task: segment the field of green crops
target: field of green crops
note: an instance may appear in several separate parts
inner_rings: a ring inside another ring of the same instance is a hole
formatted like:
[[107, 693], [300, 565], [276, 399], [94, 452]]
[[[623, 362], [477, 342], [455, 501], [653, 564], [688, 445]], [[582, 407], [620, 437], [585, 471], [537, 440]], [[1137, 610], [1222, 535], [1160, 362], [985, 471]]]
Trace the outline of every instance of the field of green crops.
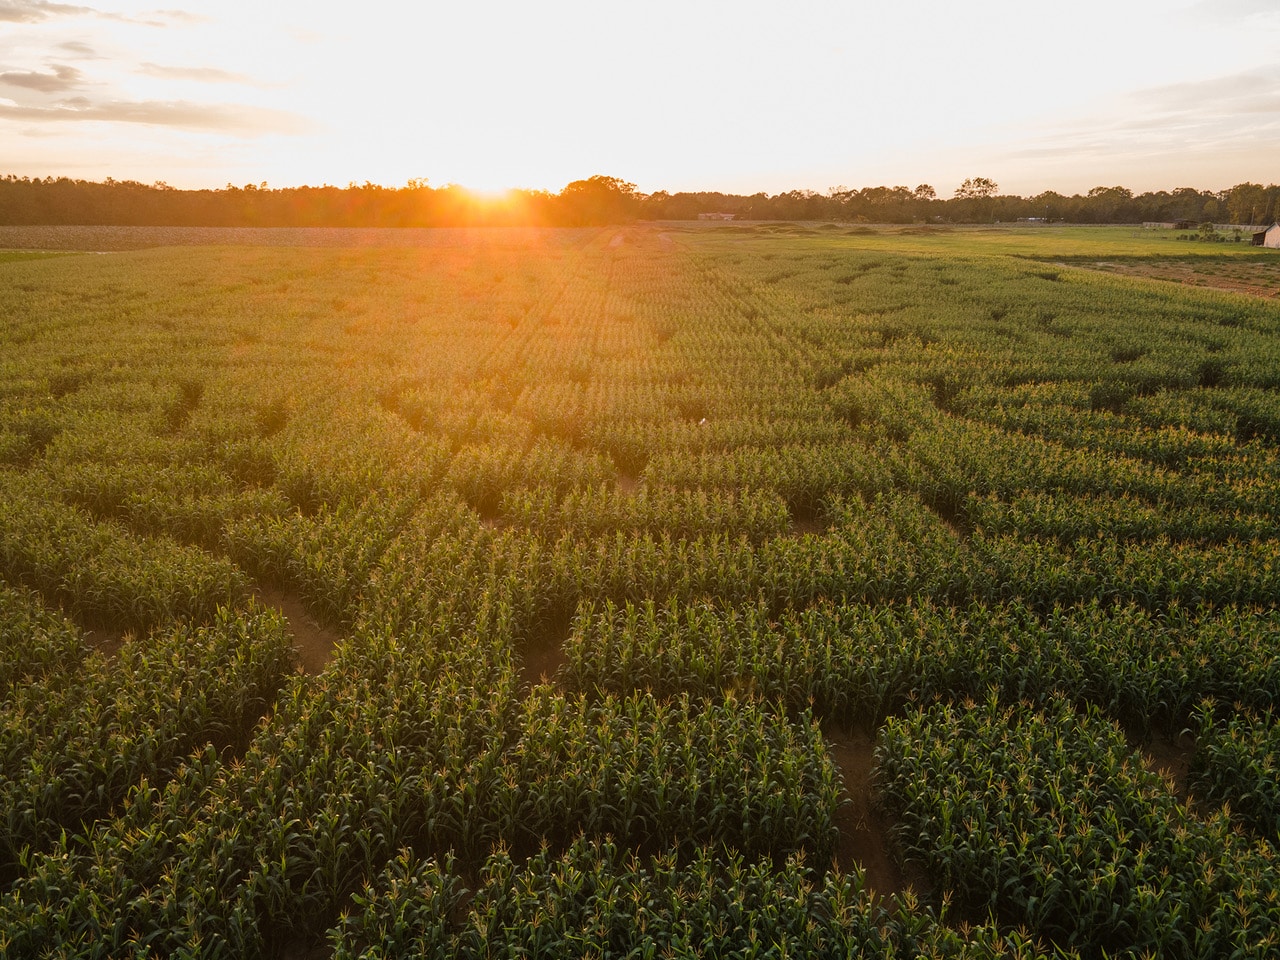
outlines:
[[0, 260], [0, 956], [19, 958], [778, 957], [1275, 957], [1280, 948], [1280, 306], [1266, 299], [1084, 269], [1092, 261], [1203, 255], [1241, 271], [1275, 252], [1173, 244], [1119, 230], [928, 231], [734, 226], [420, 232], [349, 246], [181, 246]]

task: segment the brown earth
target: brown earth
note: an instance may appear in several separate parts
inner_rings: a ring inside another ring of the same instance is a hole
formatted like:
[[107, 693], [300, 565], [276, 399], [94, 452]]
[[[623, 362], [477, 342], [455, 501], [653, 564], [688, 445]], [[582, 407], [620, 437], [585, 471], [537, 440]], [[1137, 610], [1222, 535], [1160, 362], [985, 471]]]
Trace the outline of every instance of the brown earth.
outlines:
[[1089, 264], [1074, 264], [1086, 268], [1124, 275], [1163, 280], [1182, 284], [1220, 289], [1266, 298], [1280, 297], [1280, 256], [1275, 262], [1263, 261], [1238, 262], [1226, 264], [1211, 259], [1207, 262], [1175, 260], [1162, 262], [1122, 262], [1100, 261]]
[[124, 644], [133, 639], [133, 632], [107, 628], [85, 629], [84, 634], [85, 642], [94, 649], [102, 653], [108, 658], [113, 658], [119, 653]]
[[540, 684], [553, 683], [557, 672], [568, 660], [566, 648], [572, 628], [572, 613], [567, 609], [552, 614], [542, 626], [537, 635], [529, 639], [522, 652], [521, 677], [526, 690]]
[[260, 604], [278, 609], [285, 617], [287, 631], [292, 639], [302, 672], [309, 674], [320, 673], [332, 658], [334, 649], [341, 639], [338, 633], [317, 621], [307, 610], [299, 598], [275, 588], [262, 587], [255, 591], [254, 596]]
[[835, 726], [823, 728], [828, 750], [842, 777], [845, 801], [836, 814], [836, 823], [840, 833], [836, 855], [836, 864], [844, 872], [860, 867], [864, 870], [867, 889], [873, 896], [880, 897], [901, 894], [912, 888], [920, 889], [922, 878], [913, 876], [899, 865], [892, 854], [888, 837], [892, 826], [876, 808], [873, 789], [874, 757], [874, 738], [863, 731], [846, 731]]
[[1176, 797], [1185, 802], [1188, 797], [1187, 786], [1191, 763], [1196, 749], [1196, 739], [1189, 731], [1175, 737], [1157, 737], [1136, 747], [1143, 757], [1144, 764], [1149, 771], [1159, 774], [1170, 785]]
[[816, 517], [798, 517], [792, 521], [787, 532], [787, 536], [798, 537], [807, 535], [822, 536], [830, 532], [830, 524]]
[[[309, 613], [299, 598], [276, 588], [260, 587], [254, 591], [254, 597], [260, 605], [277, 609], [285, 618], [287, 632], [293, 642], [302, 673], [313, 674], [321, 672], [333, 656], [333, 652], [341, 637], [338, 633], [322, 624]], [[89, 646], [110, 658], [117, 656], [124, 645], [135, 639], [135, 631], [115, 628], [95, 627], [84, 629], [84, 639]]]
[[523, 678], [528, 686], [552, 682], [559, 668], [567, 662], [567, 656], [562, 645], [553, 643], [535, 645], [525, 651], [522, 670]]

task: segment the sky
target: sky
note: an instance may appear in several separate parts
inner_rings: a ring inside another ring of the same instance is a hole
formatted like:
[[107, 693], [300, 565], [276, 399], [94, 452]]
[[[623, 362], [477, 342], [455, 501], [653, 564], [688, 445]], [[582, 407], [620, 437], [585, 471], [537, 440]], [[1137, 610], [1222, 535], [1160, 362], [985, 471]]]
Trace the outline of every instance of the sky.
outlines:
[[1280, 0], [868, 0], [649, 0], [645, 4], [588, 0], [338, 3], [327, 0], [172, 0], [79, 4], [46, 0], [0, 0], [0, 174], [162, 182], [181, 188], [375, 183], [400, 187], [412, 178], [494, 192], [511, 186], [558, 191], [570, 181], [602, 173], [635, 183], [641, 192], [705, 190], [745, 193], [929, 184], [947, 198], [966, 177], [989, 177], [1006, 193], [1028, 195], [1122, 185], [1139, 192], [1188, 186], [1218, 190], [1246, 181], [1280, 181]]

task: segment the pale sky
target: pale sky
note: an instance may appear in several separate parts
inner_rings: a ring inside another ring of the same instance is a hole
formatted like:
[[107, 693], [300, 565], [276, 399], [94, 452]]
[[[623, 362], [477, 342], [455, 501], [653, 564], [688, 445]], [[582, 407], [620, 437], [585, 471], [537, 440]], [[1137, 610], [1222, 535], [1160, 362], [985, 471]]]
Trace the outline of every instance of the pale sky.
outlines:
[[370, 181], [399, 187], [412, 177], [488, 190], [514, 186], [558, 191], [569, 181], [603, 173], [636, 183], [641, 191], [716, 190], [738, 193], [930, 183], [946, 198], [966, 176], [989, 176], [1007, 193], [1082, 192], [1100, 184], [1142, 191], [1280, 181], [1280, 0], [842, 0], [657, 0], [628, 4], [596, 0], [335, 3], [324, 0], [158, 0], [168, 5], [0, 0], [0, 175], [130, 179], [193, 188], [264, 182], [272, 186]]

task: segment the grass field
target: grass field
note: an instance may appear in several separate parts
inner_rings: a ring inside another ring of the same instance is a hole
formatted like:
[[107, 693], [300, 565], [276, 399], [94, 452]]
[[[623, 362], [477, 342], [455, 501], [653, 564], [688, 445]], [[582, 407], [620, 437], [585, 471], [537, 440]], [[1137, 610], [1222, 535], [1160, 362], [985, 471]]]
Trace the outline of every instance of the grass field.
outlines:
[[103, 255], [0, 253], [0, 955], [19, 957], [272, 957], [1057, 956], [1268, 957], [1280, 950], [1280, 726], [1280, 308], [1272, 300], [1276, 252], [1163, 239], [1126, 228], [936, 229], [730, 223], [577, 230], [37, 234], [0, 236], [14, 248], [114, 250]]

